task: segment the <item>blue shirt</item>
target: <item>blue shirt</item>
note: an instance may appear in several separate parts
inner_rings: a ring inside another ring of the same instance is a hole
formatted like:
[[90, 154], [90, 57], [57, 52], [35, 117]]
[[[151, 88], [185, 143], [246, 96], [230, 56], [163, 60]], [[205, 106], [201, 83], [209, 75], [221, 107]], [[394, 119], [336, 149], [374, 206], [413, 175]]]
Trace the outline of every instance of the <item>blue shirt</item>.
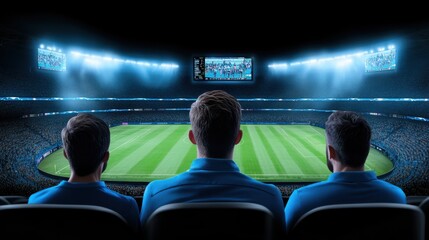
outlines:
[[190, 202], [208, 202], [212, 201], [239, 202], [247, 202], [260, 204], [266, 207], [273, 213], [275, 220], [277, 226], [284, 232], [285, 228], [284, 211], [284, 206], [280, 190], [275, 185], [263, 183], [240, 173], [239, 169], [233, 160], [221, 159], [198, 158], [193, 161], [189, 170], [174, 177], [163, 180], [155, 180], [148, 184], [144, 192], [141, 212], [140, 217], [141, 223], [144, 224], [150, 215], [158, 208], [169, 203]]
[[124, 195], [109, 189], [103, 181], [83, 183], [72, 182], [74, 183], [63, 180], [56, 186], [44, 189], [31, 195], [28, 201], [29, 204], [68, 204], [95, 205], [108, 208], [122, 215], [135, 231], [139, 231], [140, 227], [139, 216], [139, 209], [136, 201], [133, 197]]
[[316, 207], [333, 204], [360, 203], [378, 202], [379, 203], [406, 203], [406, 196], [402, 189], [385, 181], [377, 179], [376, 175], [374, 171], [349, 171], [347, 172], [336, 172], [331, 174], [327, 180], [302, 187], [293, 191], [285, 207], [285, 213], [287, 230], [290, 230], [302, 215]]

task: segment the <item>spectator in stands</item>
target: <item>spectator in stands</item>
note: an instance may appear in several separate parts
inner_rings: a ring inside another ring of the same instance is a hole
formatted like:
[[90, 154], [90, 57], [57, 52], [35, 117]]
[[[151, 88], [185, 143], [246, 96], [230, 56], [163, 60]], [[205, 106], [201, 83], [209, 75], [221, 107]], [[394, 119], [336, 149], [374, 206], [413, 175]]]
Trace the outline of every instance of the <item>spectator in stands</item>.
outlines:
[[290, 230], [301, 216], [310, 210], [320, 206], [332, 204], [373, 202], [406, 203], [406, 196], [402, 189], [390, 183], [377, 179], [375, 171], [364, 171], [364, 165], [370, 149], [371, 129], [366, 120], [354, 112], [346, 111], [338, 111], [331, 114], [325, 124], [326, 136], [326, 153], [328, 169], [333, 172], [326, 181], [312, 184], [294, 190], [287, 203], [285, 209], [285, 213], [287, 230]]
[[202, 93], [191, 106], [190, 115], [191, 129], [188, 134], [190, 141], [197, 146], [197, 157], [192, 163], [189, 170], [169, 179], [152, 181], [145, 189], [143, 196], [140, 218], [143, 227], [149, 216], [158, 208], [169, 203], [188, 202], [229, 201], [235, 202], [240, 201], [260, 204], [266, 207], [273, 213], [276, 224], [277, 233], [282, 235], [285, 231], [284, 206], [280, 190], [275, 185], [263, 183], [241, 173], [237, 165], [232, 159], [235, 145], [239, 143], [243, 134], [240, 128], [241, 114], [241, 106], [235, 97], [222, 90], [215, 90]]
[[110, 131], [107, 124], [102, 120], [91, 114], [79, 114], [70, 119], [61, 134], [64, 150], [64, 155], [69, 162], [71, 173], [68, 181], [64, 180], [57, 185], [40, 191], [33, 194], [29, 197], [28, 204], [78, 204], [95, 205], [105, 207], [114, 210], [124, 217], [131, 226], [138, 232], [140, 228], [139, 215], [139, 209], [136, 201], [133, 197], [124, 195], [109, 189], [104, 182], [100, 180], [102, 172], [106, 169], [109, 157]]

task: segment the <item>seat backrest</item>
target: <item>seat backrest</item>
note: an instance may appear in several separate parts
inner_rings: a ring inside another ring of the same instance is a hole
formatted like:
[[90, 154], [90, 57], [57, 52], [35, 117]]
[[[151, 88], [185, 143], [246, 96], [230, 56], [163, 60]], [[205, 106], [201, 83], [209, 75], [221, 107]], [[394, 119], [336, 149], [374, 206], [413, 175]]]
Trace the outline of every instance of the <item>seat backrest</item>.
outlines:
[[137, 235], [132, 230], [124, 218], [119, 214], [110, 209], [102, 207], [89, 205], [74, 205], [52, 204], [9, 204], [0, 206], [0, 228], [3, 236], [11, 236], [17, 239], [42, 239], [46, 240], [55, 239], [100, 239], [116, 237], [119, 239], [135, 239]]
[[1, 196], [9, 202], [9, 204], [24, 204], [28, 203], [28, 197], [23, 196], [19, 195], [3, 195], [5, 196]]
[[174, 203], [163, 206], [154, 211], [145, 225], [144, 232], [148, 240], [181, 239], [185, 239], [189, 240], [196, 239], [214, 239], [225, 240], [229, 239], [238, 240], [244, 239], [251, 240], [265, 240], [273, 238], [273, 215], [267, 208], [259, 204], [243, 202], [205, 202], [203, 203]]
[[3, 196], [0, 196], [0, 205], [7, 205], [11, 203]]
[[343, 240], [348, 239], [383, 240], [393, 240], [398, 239], [405, 240], [424, 240], [424, 214], [418, 206], [405, 204], [385, 203], [359, 203], [357, 204], [342, 204], [322, 206], [309, 211], [300, 218], [292, 229], [289, 235], [290, 239], [327, 239], [332, 240], [339, 239]]
[[424, 200], [429, 197], [429, 196], [425, 195], [410, 195], [412, 196], [407, 196], [406, 198], [407, 204], [419, 206], [423, 201]]
[[426, 220], [425, 225], [425, 239], [428, 240], [429, 240], [429, 197], [426, 197], [420, 204], [419, 206], [425, 215]]

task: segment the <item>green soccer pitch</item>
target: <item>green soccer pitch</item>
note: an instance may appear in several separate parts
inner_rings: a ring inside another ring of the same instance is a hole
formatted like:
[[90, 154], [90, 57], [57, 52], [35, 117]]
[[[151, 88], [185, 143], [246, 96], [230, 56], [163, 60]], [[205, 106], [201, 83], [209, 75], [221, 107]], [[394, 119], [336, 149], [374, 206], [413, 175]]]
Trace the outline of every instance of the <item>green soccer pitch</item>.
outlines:
[[[325, 180], [330, 173], [326, 166], [324, 129], [308, 125], [251, 125], [247, 124], [241, 126], [243, 133], [242, 141], [236, 146], [234, 153], [234, 159], [242, 172], [256, 179], [267, 182], [311, 182]], [[110, 158], [107, 168], [102, 176], [102, 180], [111, 181], [147, 182], [157, 179], [163, 179], [176, 175], [189, 169], [191, 163], [196, 157], [196, 146], [189, 141], [188, 136], [190, 125], [182, 124], [173, 124], [169, 125], [124, 125], [111, 128]], [[60, 149], [41, 161], [38, 167], [41, 171], [55, 176], [68, 177], [70, 173], [68, 163]], [[393, 164], [384, 154], [372, 148], [364, 168], [373, 170], [379, 175], [387, 173], [393, 169]]]

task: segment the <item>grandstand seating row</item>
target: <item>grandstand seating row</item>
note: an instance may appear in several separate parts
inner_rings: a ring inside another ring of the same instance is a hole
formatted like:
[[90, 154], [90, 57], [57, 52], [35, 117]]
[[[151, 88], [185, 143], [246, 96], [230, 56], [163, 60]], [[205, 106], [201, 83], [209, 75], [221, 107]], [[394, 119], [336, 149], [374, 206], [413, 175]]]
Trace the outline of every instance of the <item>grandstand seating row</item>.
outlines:
[[325, 206], [314, 209], [303, 215], [287, 236], [281, 236], [275, 229], [271, 212], [261, 205], [250, 203], [223, 202], [201, 203], [177, 203], [163, 206], [155, 211], [150, 218], [142, 234], [133, 232], [124, 219], [119, 214], [103, 207], [84, 205], [26, 204], [26, 197], [20, 196], [0, 196], [0, 223], [2, 227], [2, 234], [19, 238], [68, 239], [82, 238], [87, 239], [92, 238], [117, 237], [121, 239], [146, 239], [150, 240], [171, 239], [265, 239], [370, 239], [378, 240], [389, 239], [401, 239], [420, 240], [429, 239], [429, 226], [429, 196], [411, 196], [407, 204], [370, 203], [356, 204], [341, 204]]

